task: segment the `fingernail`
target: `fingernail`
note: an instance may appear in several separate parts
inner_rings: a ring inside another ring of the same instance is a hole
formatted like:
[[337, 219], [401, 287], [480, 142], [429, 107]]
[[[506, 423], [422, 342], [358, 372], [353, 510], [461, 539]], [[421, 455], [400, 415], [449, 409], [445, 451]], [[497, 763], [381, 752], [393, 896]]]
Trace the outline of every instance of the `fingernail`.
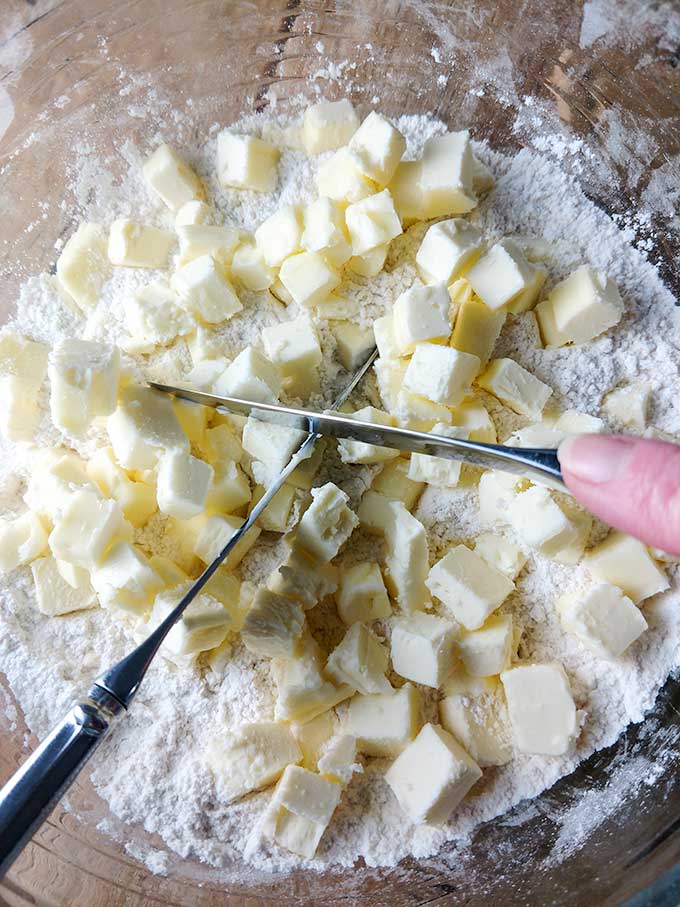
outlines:
[[579, 480], [595, 484], [607, 483], [617, 478], [626, 467], [632, 452], [633, 438], [590, 434], [569, 437], [559, 446], [558, 455], [562, 468]]

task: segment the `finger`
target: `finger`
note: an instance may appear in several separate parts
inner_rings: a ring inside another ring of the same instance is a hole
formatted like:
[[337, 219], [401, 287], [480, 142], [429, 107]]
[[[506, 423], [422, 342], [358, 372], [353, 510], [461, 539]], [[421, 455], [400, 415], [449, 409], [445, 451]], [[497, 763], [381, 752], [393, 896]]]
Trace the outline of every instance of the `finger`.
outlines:
[[591, 434], [568, 438], [559, 448], [558, 454], [565, 482], [576, 499], [585, 507], [608, 524], [640, 539], [647, 544], [675, 555], [680, 555], [680, 447], [666, 442], [631, 437]]

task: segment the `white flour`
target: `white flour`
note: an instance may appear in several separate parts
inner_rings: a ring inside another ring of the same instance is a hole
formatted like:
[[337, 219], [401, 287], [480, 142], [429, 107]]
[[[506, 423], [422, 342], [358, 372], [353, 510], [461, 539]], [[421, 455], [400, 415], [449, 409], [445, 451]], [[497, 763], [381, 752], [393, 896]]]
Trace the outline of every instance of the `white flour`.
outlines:
[[[557, 659], [566, 666], [578, 704], [588, 714], [576, 752], [559, 759], [518, 756], [506, 767], [485, 771], [484, 779], [444, 828], [410, 826], [383, 779], [385, 763], [374, 759], [351, 782], [310, 866], [351, 865], [361, 856], [369, 866], [393, 865], [406, 856], [431, 857], [448, 841], [468, 838], [480, 823], [543, 791], [596, 749], [612, 744], [628, 723], [640, 721], [678, 659], [680, 632], [677, 576], [669, 592], [644, 605], [650, 629], [624, 657], [611, 664], [596, 658], [560, 629], [552, 606], [557, 593], [584, 580], [584, 568], [566, 568], [534, 555], [502, 611], [512, 612], [522, 631], [521, 655]], [[532, 314], [510, 321], [499, 341], [497, 354], [512, 355], [555, 389], [555, 405], [599, 414], [602, 395], [624, 380], [643, 378], [653, 389], [652, 425], [666, 433], [680, 433], [678, 332], [671, 297], [652, 266], [626, 242], [628, 236], [583, 196], [577, 184], [546, 156], [525, 150], [513, 158], [477, 148], [496, 176], [496, 188], [471, 216], [491, 239], [512, 233], [550, 269], [549, 287], [583, 260], [607, 271], [617, 282], [626, 301], [626, 317], [615, 330], [581, 348], [546, 351], [537, 348]], [[94, 761], [92, 779], [116, 817], [159, 835], [174, 852], [218, 866], [229, 879], [245, 879], [250, 869], [241, 861], [246, 842], [270, 795], [267, 791], [225, 808], [200, 757], [209, 737], [243, 721], [273, 718], [274, 697], [267, 664], [235, 642], [219, 673], [207, 668], [180, 670], [159, 659], [151, 670], [132, 709]], [[31, 572], [24, 569], [1, 581], [0, 660], [31, 730], [42, 736], [96, 674], [127, 652], [132, 644], [123, 625], [103, 610], [54, 619], [41, 616], [33, 606]], [[105, 289], [99, 306], [86, 326], [64, 306], [49, 277], [28, 280], [18, 305], [15, 328], [45, 342], [79, 333], [120, 342], [126, 336], [121, 315], [123, 298], [153, 275], [120, 268]], [[149, 148], [123, 147], [130, 171], [117, 186], [85, 152], [73, 172], [82, 215], [106, 222], [129, 212], [160, 226], [171, 223], [165, 211], [149, 197], [141, 182], [139, 164]], [[316, 164], [294, 149], [282, 153], [279, 191], [270, 199], [220, 189], [214, 180], [214, 137], [204, 147], [184, 149], [206, 179], [224, 219], [251, 230], [280, 203], [307, 199]], [[412, 258], [425, 228], [421, 224], [393, 243], [386, 269], [374, 282], [358, 280], [341, 288], [362, 323], [371, 323], [416, 276]], [[415, 512], [429, 530], [432, 560], [452, 541], [468, 539], [479, 532], [474, 486], [425, 492]], [[282, 307], [254, 295], [223, 331], [227, 356], [258, 338], [263, 325], [290, 315]], [[9, 448], [3, 452], [0, 505], [18, 508], [26, 453]], [[125, 363], [140, 374], [173, 379], [190, 367], [189, 350], [181, 343], [178, 356], [161, 355]], [[342, 466], [331, 455], [322, 469], [358, 500], [372, 470]], [[243, 578], [258, 580], [270, 570], [281, 552], [275, 540], [257, 546], [243, 565]], [[426, 137], [445, 128], [423, 117], [409, 116], [396, 123], [408, 138], [410, 156], [416, 154]], [[320, 325], [326, 368], [322, 398], [329, 400], [346, 377], [334, 360], [332, 334]], [[298, 859], [279, 851], [254, 855], [251, 869], [277, 872], [299, 866]], [[137, 539], [144, 546], [174, 554], [158, 517]], [[168, 871], [165, 851], [130, 844], [127, 850], [157, 872]], [[521, 422], [487, 398], [503, 437]], [[241, 128], [277, 132], [286, 124], [249, 118]], [[366, 542], [359, 533], [342, 557], [355, 560]], [[58, 440], [46, 419], [39, 435], [42, 443]], [[358, 405], [376, 394], [370, 379], [357, 397]], [[589, 817], [573, 812], [572, 825], [587, 829]], [[579, 147], [564, 149], [554, 141], [546, 150], [578, 155]], [[568, 826], [557, 850], [568, 852]]]

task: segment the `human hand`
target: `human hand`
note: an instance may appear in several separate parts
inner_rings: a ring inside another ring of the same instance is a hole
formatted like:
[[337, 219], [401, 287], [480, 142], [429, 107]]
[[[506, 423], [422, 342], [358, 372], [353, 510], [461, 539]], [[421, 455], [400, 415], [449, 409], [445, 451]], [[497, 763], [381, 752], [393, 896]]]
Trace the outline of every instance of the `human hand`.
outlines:
[[558, 454], [565, 483], [578, 502], [608, 524], [668, 553], [680, 556], [680, 447], [666, 442], [635, 437], [588, 434], [568, 438], [560, 446]]

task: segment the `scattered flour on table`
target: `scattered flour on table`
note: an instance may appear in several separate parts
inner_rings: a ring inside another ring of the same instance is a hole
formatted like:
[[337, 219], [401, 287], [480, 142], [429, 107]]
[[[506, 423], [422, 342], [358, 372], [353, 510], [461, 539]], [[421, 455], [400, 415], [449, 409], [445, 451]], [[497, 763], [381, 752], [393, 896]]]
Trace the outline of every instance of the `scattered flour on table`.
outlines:
[[[382, 777], [386, 764], [374, 759], [352, 780], [310, 866], [351, 865], [361, 856], [369, 866], [393, 865], [407, 855], [432, 856], [449, 840], [465, 840], [481, 822], [494, 818], [524, 798], [536, 796], [597, 749], [613, 743], [628, 723], [642, 720], [669, 672], [677, 665], [680, 648], [679, 578], [671, 576], [672, 590], [644, 605], [650, 629], [621, 660], [601, 662], [558, 626], [553, 605], [557, 593], [585, 581], [584, 567], [567, 568], [533, 555], [503, 610], [513, 614], [523, 632], [521, 656], [562, 661], [570, 677], [578, 706], [588, 714], [576, 751], [563, 758], [518, 756], [506, 767], [485, 771], [483, 780], [444, 827], [410, 826]], [[680, 340], [672, 298], [653, 268], [617, 228], [547, 156], [525, 150], [510, 158], [480, 145], [476, 149], [495, 174], [496, 188], [471, 215], [491, 240], [511, 234], [549, 268], [549, 287], [584, 260], [605, 271], [618, 283], [626, 304], [626, 316], [617, 328], [583, 347], [541, 351], [532, 313], [510, 320], [498, 343], [497, 355], [511, 355], [554, 388], [554, 405], [599, 414], [603, 394], [624, 381], [644, 380], [653, 392], [653, 426], [664, 432], [680, 435]], [[210, 737], [244, 721], [274, 718], [274, 696], [268, 665], [236, 641], [215, 670], [202, 661], [197, 669], [179, 669], [159, 658], [153, 666], [128, 717], [121, 723], [93, 764], [92, 780], [116, 817], [160, 836], [173, 851], [223, 869], [228, 878], [244, 877], [243, 850], [271, 792], [257, 793], [227, 808], [200, 756]], [[34, 606], [30, 570], [1, 579], [0, 661], [31, 730], [42, 736], [96, 674], [128, 651], [132, 643], [126, 626], [103, 609], [56, 619], [42, 617]], [[34, 338], [49, 342], [76, 334], [123, 343], [122, 299], [155, 275], [121, 267], [105, 287], [99, 305], [86, 324], [66, 306], [49, 275], [28, 279], [19, 298], [14, 327]], [[309, 199], [317, 163], [292, 147], [282, 151], [279, 190], [271, 198], [224, 190], [214, 180], [215, 130], [205, 146], [183, 149], [204, 176], [224, 220], [251, 231], [281, 204]], [[141, 183], [140, 162], [150, 149], [124, 146], [129, 173], [116, 185], [85, 152], [74, 164], [73, 177], [82, 208], [75, 220], [88, 216], [107, 222], [124, 213], [139, 212], [149, 222], [169, 227], [170, 215], [151, 199]], [[393, 242], [385, 271], [375, 280], [349, 279], [339, 290], [356, 322], [370, 325], [416, 277], [413, 258], [426, 226], [418, 225]], [[428, 529], [433, 560], [453, 541], [469, 539], [479, 532], [475, 487], [469, 482], [449, 491], [427, 490], [415, 512]], [[241, 313], [219, 329], [227, 356], [259, 338], [263, 326], [294, 315], [269, 296], [254, 294]], [[183, 341], [172, 352], [123, 360], [134, 376], [173, 379], [190, 368], [189, 349]], [[4, 447], [0, 502], [5, 510], [18, 509], [28, 462], [25, 449]], [[319, 405], [329, 400], [347, 377], [334, 358], [334, 341], [327, 325], [319, 323], [326, 367]], [[372, 471], [343, 465], [329, 455], [321, 471], [346, 487], [355, 502]], [[267, 574], [280, 555], [280, 542], [257, 545], [242, 566], [242, 575], [257, 582]], [[445, 127], [424, 117], [407, 116], [396, 122], [407, 138], [409, 156], [417, 154], [425, 139]], [[252, 869], [279, 872], [299, 866], [300, 860], [278, 850], [253, 854]], [[159, 516], [137, 538], [146, 549], [169, 551], [165, 523]], [[287, 136], [285, 120], [246, 118], [242, 130]], [[160, 874], [167, 868], [164, 852], [129, 843], [128, 850]], [[488, 398], [502, 438], [523, 423]], [[56, 443], [58, 435], [44, 418], [39, 443]], [[369, 378], [356, 401], [378, 398]], [[84, 454], [99, 441], [96, 433], [79, 447]], [[342, 557], [357, 557], [361, 534]], [[572, 816], [574, 825], [584, 821], [582, 812]]]

